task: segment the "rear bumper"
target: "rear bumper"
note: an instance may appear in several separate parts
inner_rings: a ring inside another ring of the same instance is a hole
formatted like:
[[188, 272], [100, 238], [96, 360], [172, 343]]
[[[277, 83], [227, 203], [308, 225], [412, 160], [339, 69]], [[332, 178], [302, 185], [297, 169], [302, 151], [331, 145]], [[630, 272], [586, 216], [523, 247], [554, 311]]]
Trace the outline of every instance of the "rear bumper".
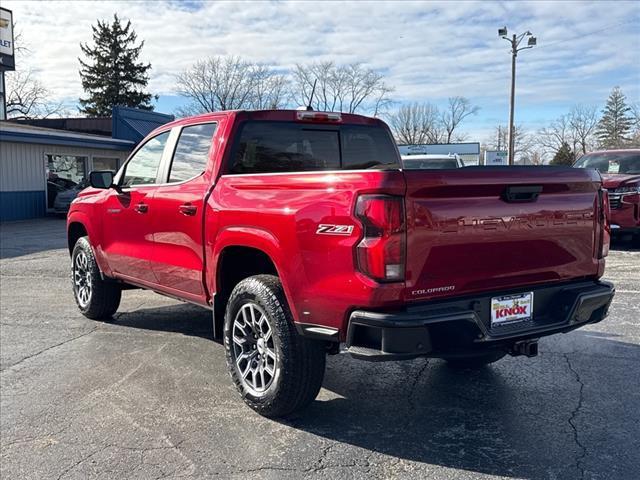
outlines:
[[[566, 284], [508, 291], [493, 292], [473, 297], [429, 303], [393, 312], [377, 312], [357, 310], [350, 315], [346, 341], [346, 351], [358, 358], [377, 361], [427, 356], [434, 357], [467, 354], [492, 348], [508, 349], [517, 342], [570, 331], [590, 323], [596, 323], [605, 318], [615, 292], [613, 285], [602, 281], [580, 281]], [[534, 291], [533, 319], [499, 326], [492, 326], [490, 312], [491, 298], [516, 293], [530, 292]]]

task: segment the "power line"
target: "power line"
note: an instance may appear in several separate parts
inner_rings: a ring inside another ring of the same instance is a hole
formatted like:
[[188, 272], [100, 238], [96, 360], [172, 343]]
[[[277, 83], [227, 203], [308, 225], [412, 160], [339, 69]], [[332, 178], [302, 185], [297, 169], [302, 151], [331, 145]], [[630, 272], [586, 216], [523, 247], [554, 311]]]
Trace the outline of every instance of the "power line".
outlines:
[[569, 42], [591, 35], [604, 32], [616, 27], [621, 26], [627, 24], [636, 22], [639, 19], [632, 19], [614, 24], [612, 24], [601, 29], [588, 32], [572, 37], [568, 38], [545, 44], [538, 45], [538, 48], [544, 48], [564, 43]]

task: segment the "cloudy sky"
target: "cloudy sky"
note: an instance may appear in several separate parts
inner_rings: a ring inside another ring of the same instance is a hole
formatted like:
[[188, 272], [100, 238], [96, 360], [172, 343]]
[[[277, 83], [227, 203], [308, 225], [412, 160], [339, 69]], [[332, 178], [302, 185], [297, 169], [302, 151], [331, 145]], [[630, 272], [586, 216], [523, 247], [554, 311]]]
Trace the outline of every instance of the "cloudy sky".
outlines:
[[619, 84], [630, 101], [640, 101], [640, 2], [611, 1], [513, 2], [324, 2], [250, 2], [168, 1], [34, 2], [3, 0], [2, 6], [13, 10], [17, 32], [21, 32], [30, 52], [18, 60], [17, 68], [33, 68], [55, 97], [74, 108], [82, 92], [78, 71], [79, 43], [91, 40], [91, 25], [98, 19], [109, 19], [114, 13], [131, 20], [140, 38], [146, 40], [141, 59], [152, 64], [149, 90], [160, 95], [156, 110], [170, 112], [185, 102], [175, 93], [175, 75], [199, 59], [214, 55], [239, 55], [247, 59], [288, 68], [297, 63], [332, 60], [338, 63], [361, 62], [384, 73], [387, 83], [394, 87], [393, 99], [398, 102], [427, 101], [444, 105], [448, 96], [463, 95], [481, 108], [480, 113], [464, 126], [474, 140], [484, 140], [495, 125], [507, 122], [510, 61], [507, 42], [497, 37], [497, 28], [506, 25], [514, 34], [529, 30], [538, 37], [538, 47], [520, 53], [518, 64], [516, 121], [532, 131], [560, 115], [576, 103], [602, 105], [612, 87]]

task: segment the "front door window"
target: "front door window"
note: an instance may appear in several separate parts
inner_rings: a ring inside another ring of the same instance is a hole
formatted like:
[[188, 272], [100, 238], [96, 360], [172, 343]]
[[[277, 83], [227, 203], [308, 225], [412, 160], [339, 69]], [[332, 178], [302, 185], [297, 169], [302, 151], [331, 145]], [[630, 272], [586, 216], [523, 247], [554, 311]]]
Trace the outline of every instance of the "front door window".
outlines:
[[125, 167], [123, 178], [121, 182], [121, 186], [126, 187], [155, 184], [157, 181], [157, 176], [163, 153], [170, 132], [165, 132], [151, 139], [140, 148], [128, 162]]

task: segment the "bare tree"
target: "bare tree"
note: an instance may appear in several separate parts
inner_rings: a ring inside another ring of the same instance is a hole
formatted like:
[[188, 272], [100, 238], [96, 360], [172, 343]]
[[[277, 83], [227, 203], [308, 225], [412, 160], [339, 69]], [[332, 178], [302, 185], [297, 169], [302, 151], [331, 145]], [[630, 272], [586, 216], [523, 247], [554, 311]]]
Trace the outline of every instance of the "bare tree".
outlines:
[[309, 105], [313, 86], [317, 80], [314, 96], [311, 102], [313, 108], [322, 111], [340, 111], [349, 113], [362, 112], [368, 112], [378, 115], [384, 107], [389, 105], [389, 94], [393, 89], [385, 84], [381, 74], [358, 63], [337, 66], [332, 62], [320, 62], [307, 65], [297, 64], [293, 72], [293, 99], [299, 105]]
[[634, 102], [630, 107], [633, 120], [633, 124], [635, 129], [640, 130], [640, 102]]
[[179, 110], [179, 114], [192, 114], [223, 110], [244, 109], [282, 108], [288, 101], [288, 82], [285, 76], [278, 73], [266, 66], [248, 62], [239, 57], [213, 57], [197, 62], [190, 68], [178, 75], [177, 80], [179, 93], [191, 100], [191, 104]]
[[[44, 118], [62, 113], [64, 108], [61, 102], [50, 102], [51, 93], [38, 78], [33, 69], [32, 68], [5, 73], [6, 91], [6, 110], [7, 118], [21, 119]], [[23, 40], [22, 34], [18, 33], [14, 38], [16, 56], [20, 56], [29, 52], [29, 48]]]
[[411, 144], [419, 144], [424, 143], [429, 144], [459, 142], [464, 141], [468, 136], [458, 131], [460, 125], [468, 117], [477, 113], [479, 108], [471, 105], [470, 101], [463, 97], [449, 97], [446, 110], [441, 111], [435, 106], [428, 103], [421, 104], [415, 103], [402, 106], [388, 118], [397, 140], [402, 143]]
[[569, 145], [574, 145], [576, 142], [575, 137], [571, 123], [571, 115], [562, 115], [548, 126], [543, 128], [538, 131], [538, 142], [543, 148], [547, 154], [554, 155], [566, 144]]
[[[293, 79], [293, 93], [294, 101], [300, 106], [305, 106], [311, 104], [314, 109], [322, 111], [343, 111], [343, 83], [346, 83], [346, 79], [339, 75], [333, 62], [320, 62], [305, 66], [298, 64], [292, 73]], [[313, 92], [313, 101], [311, 101], [311, 96]]]
[[63, 112], [63, 104], [48, 101], [51, 96], [50, 92], [36, 77], [32, 69], [27, 70], [16, 71], [6, 75], [6, 91], [7, 95], [6, 108], [7, 118], [21, 119], [44, 118]]
[[253, 76], [253, 86], [250, 100], [251, 108], [256, 109], [280, 109], [285, 107], [289, 102], [290, 96], [289, 81], [285, 75], [277, 73], [265, 66], [261, 65], [253, 66], [252, 78]]
[[575, 105], [568, 114], [562, 115], [555, 120], [547, 127], [542, 128], [538, 132], [538, 141], [546, 153], [555, 156], [561, 148], [565, 148], [567, 144], [575, 154], [584, 154], [592, 147], [595, 142], [595, 133], [598, 123], [598, 112], [596, 106]]
[[480, 107], [473, 106], [467, 98], [459, 96], [448, 98], [448, 106], [442, 113], [441, 120], [442, 126], [445, 132], [445, 143], [451, 143], [451, 140], [454, 139], [454, 132], [465, 118], [478, 113]]
[[393, 87], [388, 86], [383, 83], [377, 91], [374, 96], [372, 100], [373, 107], [371, 113], [375, 117], [379, 117], [388, 111], [388, 110], [394, 103], [389, 96], [394, 90]]
[[[535, 147], [537, 143], [536, 139], [525, 131], [521, 124], [514, 126], [514, 161], [523, 161], [532, 158], [537, 153]], [[505, 126], [496, 126], [494, 135], [488, 139], [487, 144], [488, 147], [494, 150], [504, 150], [508, 144], [508, 128]]]
[[195, 63], [192, 67], [180, 74], [177, 78], [179, 93], [191, 100], [195, 109], [204, 112], [242, 108], [247, 106], [250, 88], [250, 65], [238, 57], [213, 57]]
[[574, 153], [579, 145], [582, 154], [586, 154], [590, 147], [594, 142], [594, 135], [599, 119], [597, 107], [593, 106], [577, 105], [571, 109], [569, 116], [569, 123], [571, 127], [574, 143]]
[[[346, 84], [348, 88], [346, 99], [348, 102], [348, 112], [353, 113], [361, 109], [366, 109], [365, 102], [368, 102], [374, 98], [379, 98], [392, 91], [392, 89], [386, 85], [383, 80], [383, 76], [374, 70], [365, 68], [360, 64], [351, 64], [341, 68], [346, 79]], [[381, 100], [377, 100], [377, 105]]]
[[405, 144], [415, 144], [438, 143], [440, 135], [439, 126], [439, 113], [436, 107], [428, 103], [413, 103], [402, 106], [395, 112], [389, 116], [389, 122], [398, 143]]
[[633, 122], [633, 130], [630, 142], [630, 146], [636, 147], [640, 147], [640, 102], [636, 102], [630, 105], [631, 110], [631, 114]]

